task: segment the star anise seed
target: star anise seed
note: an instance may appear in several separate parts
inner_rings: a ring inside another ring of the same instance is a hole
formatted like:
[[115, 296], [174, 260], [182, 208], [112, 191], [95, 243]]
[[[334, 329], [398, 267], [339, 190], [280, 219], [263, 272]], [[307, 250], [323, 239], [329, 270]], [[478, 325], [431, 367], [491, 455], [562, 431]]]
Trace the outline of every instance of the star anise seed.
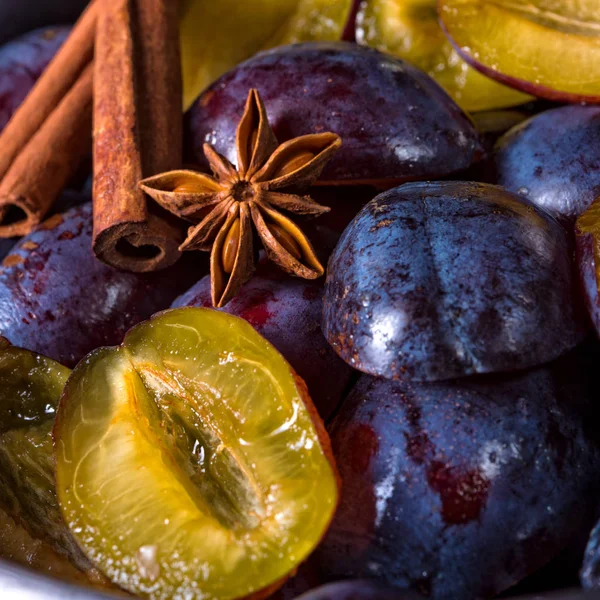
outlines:
[[187, 238], [179, 249], [211, 251], [211, 299], [214, 306], [221, 307], [231, 300], [254, 271], [253, 224], [270, 260], [292, 275], [312, 280], [325, 273], [309, 241], [296, 224], [281, 211], [301, 215], [317, 216], [330, 210], [307, 197], [285, 192], [286, 188], [296, 190], [308, 187], [317, 180], [327, 162], [341, 145], [341, 139], [334, 133], [310, 134], [292, 139], [279, 145], [267, 119], [266, 109], [256, 89], [249, 92], [243, 115], [238, 125], [236, 138], [237, 168], [208, 144], [204, 144], [204, 152], [214, 176], [190, 170], [176, 170], [153, 176], [140, 182], [141, 188], [160, 205], [179, 217], [198, 224], [189, 228]]

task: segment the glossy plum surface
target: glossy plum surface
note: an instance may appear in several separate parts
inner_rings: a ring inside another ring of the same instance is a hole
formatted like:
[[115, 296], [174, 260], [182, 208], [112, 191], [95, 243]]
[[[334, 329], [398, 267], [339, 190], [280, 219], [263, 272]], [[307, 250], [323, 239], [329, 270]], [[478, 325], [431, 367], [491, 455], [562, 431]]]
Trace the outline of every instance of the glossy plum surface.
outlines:
[[507, 371], [545, 363], [575, 346], [584, 334], [574, 306], [569, 242], [562, 226], [544, 212], [496, 186], [461, 182], [407, 184], [383, 193], [367, 204], [345, 231], [329, 261], [324, 302], [323, 325], [325, 336], [338, 352], [353, 367], [380, 377], [439, 380], [476, 373]]
[[168, 307], [174, 298], [188, 287], [198, 275], [198, 271], [181, 262], [170, 269], [149, 274], [137, 274], [122, 272], [107, 266], [96, 259], [91, 250], [92, 218], [91, 203], [70, 210], [62, 216], [56, 215], [21, 241], [5, 259], [0, 270], [0, 330], [12, 343], [48, 356], [66, 365], [72, 366], [89, 351], [101, 345], [118, 343], [129, 328], [158, 310]]
[[477, 133], [469, 119], [435, 82], [420, 70], [400, 60], [372, 49], [342, 42], [300, 44], [282, 47], [259, 54], [226, 73], [202, 94], [188, 113], [187, 128], [192, 160], [204, 165], [202, 146], [206, 141], [235, 163], [235, 132], [249, 89], [257, 88], [266, 106], [269, 120], [279, 141], [310, 133], [332, 131], [342, 137], [342, 147], [324, 169], [321, 180], [339, 183], [372, 182], [389, 187], [391, 183], [422, 178], [435, 178], [466, 168], [481, 157], [482, 152]]
[[583, 563], [580, 574], [582, 584], [584, 588], [591, 589], [600, 590], [600, 522], [598, 522], [592, 531], [587, 545]]
[[[323, 288], [323, 280], [306, 280], [290, 277], [263, 259], [257, 266], [257, 271], [251, 280], [243, 286], [238, 295], [220, 310], [243, 318], [278, 349], [307, 384], [311, 396], [322, 418], [328, 418], [339, 402], [351, 376], [352, 369], [336, 355], [325, 339], [321, 330], [321, 319]], [[173, 307], [191, 306], [212, 308], [210, 289], [210, 278], [206, 276], [195, 284], [185, 293], [174, 301]]]
[[342, 501], [333, 524], [317, 556], [329, 577], [366, 577], [417, 589], [436, 600], [488, 598], [511, 586], [546, 563], [588, 527], [597, 503], [598, 447], [585, 433], [583, 416], [578, 409], [580, 389], [573, 385], [578, 371], [557, 364], [515, 374], [483, 376], [434, 384], [399, 382], [363, 376], [344, 403], [329, 429], [342, 480]]
[[417, 600], [423, 597], [411, 591], [388, 587], [369, 580], [351, 580], [342, 582], [332, 583], [319, 587], [304, 594], [298, 597], [298, 600]]
[[585, 210], [600, 193], [600, 107], [572, 105], [548, 110], [513, 128], [500, 139], [496, 147], [495, 156], [498, 183], [507, 189], [524, 197], [553, 214], [564, 219], [574, 219]]
[[55, 27], [39, 29], [26, 34], [0, 47], [0, 131], [3, 129], [16, 109], [22, 102], [58, 49], [69, 34], [70, 26]]

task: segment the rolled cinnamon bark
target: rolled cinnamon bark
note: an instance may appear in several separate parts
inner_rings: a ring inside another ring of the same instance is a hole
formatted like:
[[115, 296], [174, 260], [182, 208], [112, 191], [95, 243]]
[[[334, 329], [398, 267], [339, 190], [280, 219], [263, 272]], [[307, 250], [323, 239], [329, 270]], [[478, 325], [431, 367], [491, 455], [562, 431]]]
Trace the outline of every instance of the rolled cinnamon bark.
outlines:
[[155, 270], [173, 264], [180, 256], [179, 245], [182, 240], [182, 231], [153, 205], [149, 207], [145, 195], [137, 186], [142, 178], [180, 166], [182, 149], [182, 109], [177, 2], [170, 0], [100, 0], [102, 4], [98, 20], [96, 37], [94, 85], [94, 182], [93, 186], [94, 220], [93, 248], [98, 258], [117, 268], [138, 272]]
[[95, 28], [99, 1], [95, 0], [89, 5], [56, 55], [4, 129], [0, 135], [0, 238], [27, 234], [41, 221], [65, 184], [78, 167], [88, 149], [92, 92], [90, 65], [93, 57]]

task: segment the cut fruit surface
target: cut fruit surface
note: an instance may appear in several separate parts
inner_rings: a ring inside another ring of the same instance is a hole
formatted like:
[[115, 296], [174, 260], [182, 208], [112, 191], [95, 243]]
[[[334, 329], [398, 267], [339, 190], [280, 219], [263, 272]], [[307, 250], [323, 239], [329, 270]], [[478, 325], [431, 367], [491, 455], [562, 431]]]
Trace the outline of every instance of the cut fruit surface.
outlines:
[[165, 311], [130, 331], [121, 347], [100, 349], [90, 354], [74, 371], [64, 390], [54, 432], [57, 455], [57, 488], [63, 515], [87, 556], [116, 583], [134, 593], [154, 599], [209, 598], [229, 599], [252, 595], [285, 579], [316, 546], [329, 524], [337, 504], [338, 484], [329, 442], [303, 384], [278, 352], [242, 319], [208, 309], [186, 308]]
[[280, 45], [308, 41], [328, 41], [341, 39], [352, 8], [352, 0], [255, 0], [248, 2], [233, 0], [206, 1], [202, 0], [184, 0], [180, 30], [183, 84], [184, 88], [184, 109], [189, 108], [200, 92], [221, 75], [239, 63], [261, 50]]
[[50, 359], [26, 350], [3, 343], [4, 339], [0, 337], [0, 557], [11, 559], [39, 570], [59, 574], [65, 578], [81, 582], [102, 583], [102, 578], [82, 554], [62, 519], [56, 496], [54, 480], [54, 457], [52, 439], [52, 429], [59, 398], [69, 374], [69, 369]]
[[526, 2], [522, 0], [439, 0], [438, 7], [442, 26], [463, 58], [485, 74], [522, 91], [553, 100], [600, 102], [600, 14], [597, 0], [533, 0]]
[[499, 83], [480, 73], [468, 65], [458, 54], [444, 34], [438, 22], [436, 7], [436, 0], [362, 0], [357, 18], [356, 29], [356, 38], [358, 42], [392, 54], [409, 62], [422, 69], [435, 79], [464, 110], [471, 111], [489, 110], [519, 105], [528, 101], [531, 97]]

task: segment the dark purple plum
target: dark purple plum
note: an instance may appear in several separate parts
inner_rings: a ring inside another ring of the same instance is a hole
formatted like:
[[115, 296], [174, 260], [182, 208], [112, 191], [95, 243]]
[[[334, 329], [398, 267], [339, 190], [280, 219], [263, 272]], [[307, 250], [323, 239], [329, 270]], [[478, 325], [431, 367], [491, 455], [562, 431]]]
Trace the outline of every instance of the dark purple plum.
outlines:
[[120, 343], [126, 331], [158, 310], [168, 307], [175, 297], [189, 287], [199, 272], [182, 261], [170, 269], [148, 274], [135, 274], [118, 271], [97, 260], [91, 249], [92, 221], [92, 208], [90, 203], [72, 209], [63, 215], [56, 215], [43, 224], [35, 231], [21, 240], [4, 260], [0, 272], [0, 332], [13, 343], [52, 358], [71, 367], [88, 352], [99, 346]]
[[571, 105], [546, 111], [513, 128], [500, 139], [496, 147], [495, 158], [498, 183], [507, 189], [525, 197], [538, 206], [566, 221], [572, 221], [585, 210], [600, 193], [600, 107]]
[[[290, 277], [263, 259], [258, 263], [256, 272], [252, 279], [244, 285], [237, 296], [220, 310], [243, 318], [278, 349], [307, 384], [310, 395], [323, 419], [327, 419], [340, 401], [343, 393], [350, 380], [352, 369], [336, 355], [323, 336], [320, 323], [321, 319], [323, 288], [323, 280], [305, 280]], [[210, 279], [207, 275], [174, 301], [173, 307], [191, 306], [212, 308], [210, 289]]]
[[514, 370], [548, 362], [574, 347], [583, 338], [582, 311], [575, 308], [569, 240], [562, 226], [551, 216], [497, 186], [463, 182], [409, 183], [381, 194], [366, 205], [343, 234], [329, 261], [323, 312], [323, 332], [340, 356], [358, 370], [388, 378], [433, 381], [473, 374]]
[[0, 3], [0, 45], [15, 37], [26, 33], [37, 28], [63, 24], [73, 23], [88, 3], [89, 0], [25, 0], [13, 1], [7, 0]]
[[312, 590], [298, 597], [297, 600], [418, 600], [423, 597], [409, 590], [402, 590], [385, 586], [370, 580], [350, 580], [342, 582], [331, 583]]
[[489, 598], [508, 588], [555, 557], [591, 524], [598, 504], [599, 447], [587, 436], [579, 406], [583, 399], [572, 397], [577, 370], [567, 369], [560, 362], [511, 375], [489, 375], [436, 383], [412, 383], [362, 376], [343, 404], [329, 430], [342, 481], [341, 505], [317, 556], [326, 577], [367, 577], [401, 587], [409, 586], [437, 600]]
[[597, 267], [595, 258], [594, 247], [594, 240], [592, 235], [580, 233], [576, 237], [576, 253], [577, 269], [584, 301], [589, 317], [596, 332], [600, 337], [600, 296], [598, 292], [598, 286], [596, 272]]
[[401, 181], [438, 177], [467, 168], [482, 156], [482, 147], [472, 122], [433, 80], [420, 70], [396, 58], [369, 48], [343, 42], [307, 43], [280, 47], [259, 54], [228, 72], [202, 93], [188, 113], [186, 130], [191, 153], [190, 160], [205, 166], [202, 147], [206, 141], [232, 161], [236, 162], [235, 133], [250, 88], [258, 89], [265, 104], [270, 122], [280, 143], [303, 134], [331, 131], [342, 137], [342, 147], [324, 169], [321, 180], [338, 183], [368, 182], [388, 187]]
[[592, 531], [587, 545], [580, 574], [581, 582], [584, 588], [591, 590], [600, 590], [600, 522], [598, 522]]
[[[26, 34], [0, 47], [0, 131], [4, 128], [14, 112], [25, 98], [39, 77], [70, 32], [70, 26], [55, 27], [39, 29]], [[0, 13], [4, 10], [0, 7]]]

